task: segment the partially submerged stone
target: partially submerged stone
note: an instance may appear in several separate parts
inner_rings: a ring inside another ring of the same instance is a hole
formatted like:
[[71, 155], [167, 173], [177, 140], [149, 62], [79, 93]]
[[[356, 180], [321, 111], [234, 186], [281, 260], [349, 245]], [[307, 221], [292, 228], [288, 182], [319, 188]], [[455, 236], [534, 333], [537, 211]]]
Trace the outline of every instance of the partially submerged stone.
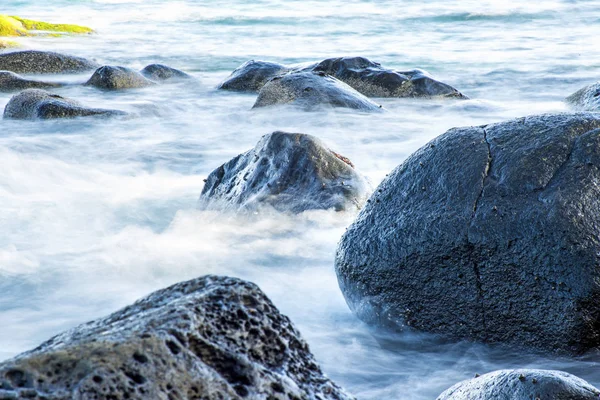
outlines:
[[294, 133], [276, 132], [262, 137], [255, 148], [234, 158], [211, 173], [206, 182], [198, 203], [199, 209], [238, 209], [253, 210], [263, 206], [270, 206], [278, 210], [297, 213], [312, 209], [356, 210], [362, 207], [371, 191], [370, 185], [355, 169], [348, 159], [330, 150], [318, 139], [310, 135]]
[[150, 64], [140, 71], [143, 76], [149, 79], [157, 82], [172, 81], [176, 80], [193, 79], [190, 75], [184, 72], [174, 68], [161, 64]]
[[381, 111], [381, 106], [376, 104], [346, 84], [330, 76], [309, 72], [299, 72], [276, 77], [267, 82], [260, 91], [253, 108], [287, 104], [297, 106], [309, 110], [319, 108], [324, 106], [348, 108], [364, 111]]
[[34, 349], [0, 364], [0, 398], [30, 398], [60, 400], [77, 399], [205, 399], [272, 399], [353, 400], [350, 396], [323, 374], [305, 342], [290, 320], [282, 314], [256, 285], [236, 278], [213, 276], [204, 276], [160, 290], [109, 316], [87, 323], [58, 335]]
[[527, 369], [518, 369], [516, 370], [502, 370], [493, 372], [460, 382], [441, 394], [436, 400], [496, 400], [500, 399], [513, 400], [546, 400], [597, 400], [600, 395], [600, 391], [585, 381], [573, 375], [562, 371]]
[[68, 73], [75, 73], [88, 71], [97, 68], [98, 64], [92, 61], [82, 58], [51, 52], [28, 50], [26, 51], [19, 51], [0, 54], [0, 70], [10, 71], [17, 73], [47, 74]]
[[130, 68], [118, 66], [102, 66], [96, 70], [90, 79], [84, 84], [87, 86], [93, 86], [101, 89], [110, 90], [115, 90], [139, 88], [155, 85], [156, 83], [148, 79], [139, 72]]
[[39, 119], [71, 118], [85, 116], [111, 116], [126, 115], [126, 113], [118, 110], [103, 109], [86, 107], [77, 101], [59, 96], [40, 89], [27, 89], [11, 98], [7, 104], [4, 111], [4, 118], [13, 119], [24, 119], [28, 120]]
[[11, 16], [11, 18], [21, 23], [23, 27], [29, 31], [43, 31], [63, 33], [78, 34], [88, 34], [95, 32], [91, 28], [83, 26], [71, 24], [57, 24], [27, 19], [16, 16]]
[[0, 36], [6, 37], [13, 36], [28, 36], [29, 34], [26, 29], [21, 22], [13, 18], [6, 15], [0, 15]]
[[0, 40], [0, 49], [6, 49], [19, 47], [20, 45], [18, 42], [6, 40]]
[[218, 87], [218, 89], [245, 92], [257, 92], [272, 78], [287, 73], [290, 69], [282, 64], [270, 62], [250, 60], [239, 67], [223, 82]]
[[571, 95], [566, 99], [567, 103], [571, 104], [575, 109], [582, 111], [600, 111], [600, 82], [596, 82], [581, 89]]
[[33, 88], [37, 88], [42, 89], [46, 88], [59, 87], [63, 85], [53, 82], [47, 82], [35, 80], [27, 79], [19, 75], [9, 71], [0, 71], [0, 92], [10, 92], [23, 90]]

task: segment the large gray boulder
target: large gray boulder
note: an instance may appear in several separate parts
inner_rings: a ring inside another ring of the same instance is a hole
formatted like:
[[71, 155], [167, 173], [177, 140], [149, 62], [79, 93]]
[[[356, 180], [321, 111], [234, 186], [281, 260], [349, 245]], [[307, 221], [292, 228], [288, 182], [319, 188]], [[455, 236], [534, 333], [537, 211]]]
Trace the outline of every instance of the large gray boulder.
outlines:
[[96, 68], [100, 65], [92, 61], [77, 57], [51, 52], [29, 50], [27, 51], [20, 51], [0, 54], [0, 70], [10, 71], [17, 73], [47, 74], [70, 73], [85, 72]]
[[566, 100], [571, 106], [579, 110], [584, 111], [600, 111], [600, 82], [596, 82], [581, 89], [569, 96]]
[[212, 276], [205, 276], [160, 290], [105, 318], [90, 322], [58, 335], [34, 349], [0, 364], [0, 398], [29, 398], [58, 400], [109, 399], [274, 399], [349, 400], [353, 398], [323, 375], [307, 345], [289, 319], [278, 310], [256, 285], [235, 278]]
[[458, 383], [440, 395], [436, 400], [563, 400], [598, 400], [600, 391], [585, 381], [573, 375], [561, 371], [526, 369], [520, 370], [505, 370], [497, 371], [480, 376]]
[[41, 89], [57, 87], [63, 86], [61, 84], [53, 82], [47, 82], [36, 80], [28, 79], [21, 76], [15, 73], [8, 71], [0, 71], [0, 92], [11, 92], [23, 90], [33, 88], [37, 88]]
[[199, 209], [241, 209], [252, 210], [267, 205], [279, 210], [297, 213], [311, 209], [357, 210], [361, 208], [371, 192], [369, 183], [358, 173], [348, 159], [330, 150], [318, 139], [310, 135], [295, 133], [275, 132], [262, 137], [255, 148], [234, 158], [211, 173], [207, 179], [198, 204]]
[[287, 67], [278, 63], [250, 60], [234, 70], [230, 76], [218, 86], [218, 89], [245, 92], [258, 92], [264, 86], [267, 81], [276, 76], [284, 74], [291, 70]]
[[156, 83], [148, 79], [139, 72], [130, 68], [118, 66], [102, 66], [96, 70], [90, 79], [84, 84], [87, 86], [94, 86], [94, 87], [106, 90], [117, 90], [139, 88], [155, 85]]
[[40, 89], [28, 89], [10, 98], [4, 110], [4, 118], [13, 119], [40, 119], [71, 118], [85, 116], [111, 116], [126, 115], [124, 111], [106, 109], [92, 108], [87, 107], [76, 101], [56, 95]]
[[366, 96], [371, 97], [394, 97], [427, 98], [433, 97], [467, 99], [467, 97], [451, 86], [435, 79], [426, 72], [419, 69], [401, 72], [384, 68], [379, 64], [362, 57], [342, 57], [326, 59], [311, 69], [315, 72], [322, 72], [332, 76], [344, 82]]
[[140, 73], [145, 77], [153, 81], [157, 82], [176, 81], [180, 80], [193, 79], [190, 75], [184, 72], [174, 68], [161, 64], [150, 64], [141, 70]]
[[299, 72], [273, 78], [263, 86], [253, 107], [254, 108], [288, 104], [311, 110], [323, 107], [323, 106], [349, 108], [368, 112], [381, 111], [381, 106], [376, 104], [346, 84], [332, 77], [321, 73]]
[[336, 256], [336, 270], [340, 286], [351, 309], [362, 319], [370, 323], [398, 328], [411, 327], [449, 337], [505, 343], [567, 353], [581, 353], [600, 344], [600, 183], [600, 115], [583, 113], [532, 116], [486, 126], [451, 129], [414, 153], [382, 182], [358, 217], [341, 239]]

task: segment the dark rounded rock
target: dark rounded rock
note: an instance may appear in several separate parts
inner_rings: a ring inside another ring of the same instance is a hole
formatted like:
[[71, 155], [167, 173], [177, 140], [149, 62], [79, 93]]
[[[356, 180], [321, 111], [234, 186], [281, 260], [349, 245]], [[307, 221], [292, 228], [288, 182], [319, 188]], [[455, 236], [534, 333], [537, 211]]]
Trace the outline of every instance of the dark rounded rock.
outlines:
[[121, 111], [115, 110], [92, 108], [86, 107], [74, 100], [55, 95], [40, 89], [28, 89], [10, 98], [4, 110], [4, 118], [15, 119], [41, 119], [70, 118], [84, 116], [109, 116], [126, 115], [126, 113]]
[[451, 129], [413, 154], [383, 181], [360, 214], [341, 239], [336, 256], [336, 270], [340, 286], [351, 309], [362, 319], [374, 324], [401, 328], [408, 326], [449, 337], [513, 344], [551, 351], [577, 354], [600, 345], [600, 242], [600, 152], [600, 115], [582, 113], [533, 116], [485, 126]]
[[344, 82], [366, 96], [371, 97], [423, 97], [427, 98], [437, 97], [467, 99], [467, 97], [454, 88], [433, 78], [423, 70], [416, 70], [400, 72], [384, 68], [378, 63], [373, 62], [363, 57], [343, 57], [326, 59], [315, 66], [311, 71], [326, 73]]
[[600, 391], [585, 381], [573, 375], [561, 371], [526, 369], [519, 370], [500, 370], [458, 383], [440, 395], [436, 400], [495, 400], [499, 399], [530, 400], [598, 400]]
[[198, 203], [199, 209], [255, 209], [262, 205], [268, 205], [280, 211], [300, 212], [311, 209], [328, 209], [332, 208], [337, 210], [358, 209], [363, 205], [370, 193], [370, 186], [366, 180], [355, 171], [354, 167], [348, 159], [330, 150], [317, 138], [304, 134], [275, 132], [262, 137], [255, 148], [234, 158], [211, 173], [206, 182]]
[[10, 92], [23, 90], [33, 88], [43, 89], [46, 88], [58, 87], [62, 86], [61, 84], [52, 82], [46, 82], [34, 80], [27, 79], [15, 73], [8, 71], [0, 71], [0, 92]]
[[579, 110], [584, 111], [600, 111], [600, 82], [596, 82], [581, 89], [569, 96], [566, 100], [570, 105]]
[[170, 67], [162, 64], [150, 64], [140, 71], [143, 76], [151, 80], [158, 82], [162, 82], [166, 81], [188, 79], [193, 79], [190, 75], [184, 72]]
[[230, 76], [218, 86], [218, 89], [246, 92], [258, 92], [264, 86], [267, 81], [276, 76], [287, 73], [290, 69], [281, 64], [271, 62], [250, 60], [234, 70]]
[[90, 79], [84, 84], [87, 86], [93, 86], [101, 89], [110, 90], [115, 90], [139, 88], [155, 85], [156, 83], [146, 78], [139, 72], [130, 68], [117, 66], [102, 66], [96, 70]]
[[37, 51], [30, 50], [26, 51], [20, 51], [0, 54], [0, 70], [10, 71], [17, 73], [49, 74], [85, 72], [97, 68], [98, 64], [92, 61], [77, 57], [51, 52]]
[[79, 399], [252, 399], [314, 399], [349, 400], [353, 399], [322, 373], [307, 345], [289, 319], [281, 313], [256, 285], [235, 278], [212, 276], [205, 276], [160, 290], [107, 317], [87, 323], [58, 335], [34, 349], [0, 364], [0, 394], [25, 397], [23, 391], [30, 397], [56, 400]]
[[262, 87], [253, 108], [257, 108], [276, 105], [290, 104], [309, 110], [324, 106], [349, 108], [364, 111], [381, 111], [381, 106], [376, 104], [346, 84], [330, 76], [323, 74], [308, 72], [299, 72], [273, 78]]

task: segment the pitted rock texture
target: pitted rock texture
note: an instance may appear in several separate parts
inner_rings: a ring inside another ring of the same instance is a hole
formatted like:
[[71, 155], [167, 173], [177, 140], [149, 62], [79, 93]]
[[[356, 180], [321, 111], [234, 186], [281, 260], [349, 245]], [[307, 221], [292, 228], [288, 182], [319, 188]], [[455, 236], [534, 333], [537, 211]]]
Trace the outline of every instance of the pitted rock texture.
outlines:
[[579, 90], [568, 97], [567, 97], [566, 101], [574, 108], [581, 111], [600, 111], [600, 81], [595, 83], [587, 86]]
[[143, 76], [153, 81], [158, 82], [172, 81], [176, 80], [189, 79], [193, 79], [190, 75], [182, 71], [170, 67], [162, 64], [150, 64], [140, 71]]
[[234, 158], [211, 173], [208, 178], [200, 197], [198, 205], [199, 209], [241, 209], [254, 210], [266, 204], [278, 210], [296, 213], [311, 209], [327, 209], [344, 210], [361, 208], [371, 192], [370, 184], [356, 170], [348, 159], [330, 150], [318, 139], [310, 135], [295, 133], [276, 132], [263, 136], [255, 148]]
[[364, 111], [381, 111], [381, 106], [376, 104], [346, 84], [332, 77], [321, 73], [299, 72], [276, 77], [267, 82], [260, 91], [253, 108], [257, 108], [278, 105], [291, 104], [309, 110], [313, 110], [324, 106], [349, 108]]
[[526, 369], [519, 370], [504, 370], [492, 372], [481, 376], [458, 383], [440, 395], [437, 400], [553, 400], [598, 400], [600, 391], [585, 381], [573, 375], [561, 371]]
[[90, 79], [84, 84], [87, 86], [92, 86], [106, 90], [117, 90], [139, 88], [155, 85], [156, 83], [148, 79], [139, 72], [127, 67], [113, 66], [102, 66], [96, 70]]
[[418, 69], [400, 72], [384, 68], [379, 64], [362, 57], [344, 57], [326, 59], [315, 66], [312, 71], [326, 73], [344, 82], [366, 96], [371, 97], [394, 97], [427, 98], [434, 97], [467, 99], [467, 97], [451, 86], [435, 79], [426, 72]]
[[600, 344], [600, 230], [600, 115], [582, 113], [532, 116], [486, 126], [451, 129], [413, 154], [384, 180], [339, 243], [336, 259], [336, 270], [340, 286], [351, 309], [362, 319], [370, 323], [398, 328], [407, 326], [448, 337], [505, 343], [565, 353], [581, 353]]
[[8, 71], [0, 71], [0, 92], [10, 92], [23, 90], [33, 88], [38, 88], [40, 89], [57, 87], [63, 86], [61, 84], [52, 82], [46, 82], [34, 80], [27, 79], [15, 73]]
[[290, 71], [289, 68], [281, 64], [271, 62], [250, 60], [234, 70], [230, 76], [218, 86], [218, 89], [245, 92], [258, 92], [264, 86], [267, 81], [276, 76], [284, 74]]
[[4, 110], [4, 118], [13, 119], [28, 119], [30, 120], [37, 119], [71, 118], [85, 116], [111, 116], [126, 115], [124, 111], [115, 110], [92, 108], [85, 107], [77, 101], [59, 96], [40, 89], [27, 89], [12, 97], [7, 104]]
[[17, 73], [49, 74], [70, 73], [84, 72], [98, 68], [98, 64], [92, 61], [77, 57], [51, 52], [37, 51], [29, 50], [27, 51], [20, 51], [0, 54], [0, 70], [10, 71]]
[[323, 375], [304, 341], [289, 319], [281, 314], [256, 285], [235, 278], [212, 276], [205, 276], [163, 289], [105, 318], [90, 322], [52, 338], [35, 349], [0, 364], [0, 398], [30, 398], [54, 400], [81, 399], [275, 399], [349, 400], [353, 398]]

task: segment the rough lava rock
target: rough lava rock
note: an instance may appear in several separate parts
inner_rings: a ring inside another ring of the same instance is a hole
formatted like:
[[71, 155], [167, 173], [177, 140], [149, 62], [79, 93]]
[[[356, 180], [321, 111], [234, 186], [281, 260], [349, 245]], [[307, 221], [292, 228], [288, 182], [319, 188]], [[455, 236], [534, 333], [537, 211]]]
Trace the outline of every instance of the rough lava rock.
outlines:
[[381, 111], [381, 106], [376, 104], [346, 84], [332, 77], [321, 73], [303, 72], [274, 77], [262, 87], [253, 108], [287, 104], [298, 106], [307, 110], [312, 110], [324, 106], [349, 108], [364, 111]]
[[143, 76], [153, 81], [157, 82], [174, 81], [176, 80], [193, 79], [190, 75], [182, 71], [170, 67], [162, 64], [150, 64], [140, 71]]
[[63, 86], [61, 84], [52, 82], [46, 82], [34, 80], [27, 79], [15, 73], [8, 71], [0, 71], [0, 92], [10, 92], [23, 90], [33, 88], [38, 88], [40, 89], [57, 87]]
[[84, 84], [87, 86], [93, 86], [101, 89], [110, 90], [115, 90], [139, 88], [155, 85], [156, 83], [148, 79], [139, 72], [130, 68], [118, 66], [102, 66], [96, 70], [90, 79]]
[[199, 209], [255, 209], [263, 205], [268, 205], [280, 211], [287, 211], [297, 213], [311, 209], [330, 209], [341, 210], [361, 208], [371, 192], [370, 184], [356, 170], [348, 159], [330, 150], [318, 139], [310, 135], [295, 133], [275, 132], [262, 137], [255, 148], [234, 158], [211, 173], [208, 178], [200, 197], [198, 205]]
[[250, 60], [234, 70], [230, 76], [218, 86], [218, 89], [245, 92], [258, 92], [264, 86], [266, 82], [272, 78], [290, 72], [289, 68], [281, 64], [271, 62]]
[[600, 82], [596, 82], [581, 89], [571, 95], [566, 99], [567, 103], [571, 104], [575, 108], [582, 111], [600, 111]]
[[212, 276], [205, 276], [160, 290], [109, 316], [83, 325], [58, 335], [34, 349], [0, 364], [0, 398], [29, 398], [58, 400], [77, 399], [273, 399], [349, 400], [353, 399], [322, 373], [307, 345], [289, 319], [278, 310], [256, 285], [235, 278]]
[[13, 119], [40, 119], [71, 118], [83, 116], [113, 116], [126, 115], [124, 111], [115, 110], [92, 108], [85, 107], [77, 101], [59, 96], [40, 89], [27, 89], [11, 98], [4, 109], [4, 118]]
[[51, 52], [27, 50], [29, 51], [20, 51], [0, 54], [0, 70], [10, 71], [17, 73], [48, 74], [73, 73], [84, 72], [98, 68], [98, 64], [92, 61], [77, 57]]
[[436, 97], [466, 99], [468, 98], [456, 89], [431, 77], [427, 72], [418, 69], [400, 72], [384, 68], [379, 64], [362, 57], [344, 57], [326, 59], [315, 66], [312, 71], [326, 73], [344, 82], [366, 96], [371, 97], [423, 97], [427, 98]]
[[526, 369], [519, 370], [503, 370], [493, 372], [458, 383], [440, 395], [436, 400], [532, 400], [536, 399], [543, 400], [598, 400], [600, 391], [585, 381], [573, 375], [561, 371]]
[[384, 180], [339, 243], [336, 259], [336, 270], [340, 286], [351, 309], [362, 319], [370, 323], [398, 328], [410, 327], [448, 337], [510, 344], [569, 354], [579, 354], [600, 344], [600, 170], [600, 114], [581, 113], [532, 116], [486, 126], [451, 129], [414, 153]]

